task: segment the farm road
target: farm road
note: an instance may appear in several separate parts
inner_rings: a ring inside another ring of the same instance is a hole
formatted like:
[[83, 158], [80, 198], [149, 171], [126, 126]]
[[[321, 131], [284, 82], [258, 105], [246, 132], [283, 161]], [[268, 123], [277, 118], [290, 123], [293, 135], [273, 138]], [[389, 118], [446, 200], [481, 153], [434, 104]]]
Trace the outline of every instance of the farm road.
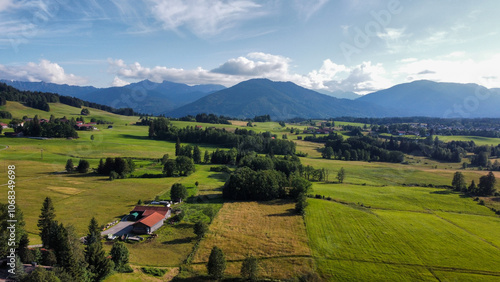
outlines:
[[121, 222], [102, 232], [101, 233], [102, 236], [106, 236], [109, 234], [113, 234], [117, 236], [120, 236], [131, 232], [133, 227], [132, 226], [133, 222], [134, 224], [136, 222], [128, 221], [121, 221]]

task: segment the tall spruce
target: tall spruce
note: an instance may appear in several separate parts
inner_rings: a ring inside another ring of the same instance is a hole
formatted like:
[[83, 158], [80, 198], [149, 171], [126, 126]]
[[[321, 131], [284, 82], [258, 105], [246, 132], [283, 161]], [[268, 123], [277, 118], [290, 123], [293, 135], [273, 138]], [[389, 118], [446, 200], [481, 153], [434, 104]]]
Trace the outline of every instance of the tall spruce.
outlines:
[[53, 227], [55, 220], [55, 210], [51, 198], [46, 197], [43, 203], [37, 226], [41, 232], [39, 233], [44, 247], [47, 248], [54, 247], [50, 244], [52, 239], [51, 236], [51, 230]]
[[98, 224], [95, 218], [93, 217], [90, 222], [88, 228], [88, 233], [85, 238], [86, 242], [85, 252], [84, 250], [85, 260], [88, 264], [88, 269], [92, 274], [92, 281], [100, 281], [109, 275], [112, 269], [111, 261], [107, 259], [106, 254], [102, 246], [100, 231]]
[[201, 163], [201, 152], [198, 146], [196, 145], [193, 150], [193, 159], [194, 163], [198, 164]]
[[181, 149], [180, 140], [181, 139], [177, 138], [175, 148], [175, 156], [179, 156], [180, 151]]

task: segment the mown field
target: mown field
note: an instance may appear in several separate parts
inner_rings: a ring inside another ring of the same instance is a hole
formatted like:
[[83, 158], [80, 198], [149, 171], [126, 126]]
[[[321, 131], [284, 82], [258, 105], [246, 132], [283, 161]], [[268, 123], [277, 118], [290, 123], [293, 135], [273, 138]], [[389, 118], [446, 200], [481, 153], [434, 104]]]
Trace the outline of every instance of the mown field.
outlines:
[[[7, 165], [16, 165], [17, 201], [24, 214], [31, 244], [40, 243], [36, 225], [43, 199], [48, 196], [54, 200], [57, 220], [74, 226], [80, 236], [84, 235], [91, 217], [95, 216], [101, 225], [120, 218], [129, 212], [139, 200], [168, 199], [171, 185], [177, 182], [184, 183], [194, 200], [179, 207], [186, 211], [186, 216], [180, 224], [163, 226], [155, 239], [128, 245], [134, 273], [113, 275], [106, 281], [159, 281], [171, 279], [182, 265], [181, 277], [187, 279], [206, 276], [205, 264], [212, 246], [217, 245], [225, 252], [228, 263], [227, 274], [237, 278], [242, 260], [248, 255], [259, 257], [260, 277], [277, 279], [294, 278], [314, 271], [329, 281], [500, 281], [500, 217], [476, 201], [445, 189], [428, 186], [450, 185], [453, 173], [461, 168], [460, 164], [442, 163], [419, 157], [407, 156], [404, 164], [353, 162], [321, 159], [321, 144], [299, 141], [285, 129], [297, 125], [287, 125], [284, 129], [276, 122], [256, 123], [252, 130], [272, 132], [280, 138], [284, 134], [297, 143], [297, 150], [309, 154], [301, 158], [302, 164], [329, 170], [328, 183], [314, 182], [311, 194], [324, 195], [325, 199], [308, 199], [309, 206], [305, 217], [295, 215], [293, 202], [224, 202], [221, 197], [221, 187], [227, 179], [227, 174], [208, 171], [211, 165], [197, 165], [195, 173], [187, 177], [163, 178], [132, 178], [110, 181], [105, 177], [92, 174], [68, 174], [63, 172], [66, 160], [71, 157], [76, 165], [80, 157], [89, 160], [91, 167], [96, 167], [100, 158], [113, 157], [133, 157], [136, 163], [135, 177], [145, 173], [160, 174], [161, 166], [156, 161], [165, 154], [174, 157], [175, 146], [173, 142], [151, 140], [147, 138], [148, 127], [133, 125], [139, 117], [125, 117], [90, 109], [91, 117], [114, 122], [112, 130], [106, 125], [98, 125], [98, 131], [78, 131], [80, 138], [74, 140], [58, 139], [42, 140], [0, 137], [1, 183], [7, 183]], [[52, 104], [50, 113], [27, 108], [18, 103], [9, 102], [0, 110], [8, 110], [17, 117], [38, 115], [47, 119], [51, 116], [79, 117], [79, 109], [60, 104]], [[192, 253], [196, 240], [192, 227], [197, 220], [208, 220], [202, 211], [208, 207], [219, 211], [196, 252]], [[200, 125], [204, 127], [246, 128], [246, 122], [235, 122], [231, 125], [215, 125], [190, 122], [172, 122], [179, 127]], [[157, 278], [142, 273], [141, 266], [167, 268], [171, 271], [163, 277]], [[485, 175], [486, 171], [462, 170], [468, 183]], [[342, 166], [347, 171], [344, 184], [336, 183], [336, 174]], [[487, 206], [500, 208], [500, 198], [484, 198]], [[214, 146], [199, 144], [202, 152], [216, 150]], [[497, 140], [477, 139], [476, 144], [493, 144]], [[183, 263], [190, 255], [193, 259], [189, 266]], [[440, 137], [444, 141], [452, 140]]]

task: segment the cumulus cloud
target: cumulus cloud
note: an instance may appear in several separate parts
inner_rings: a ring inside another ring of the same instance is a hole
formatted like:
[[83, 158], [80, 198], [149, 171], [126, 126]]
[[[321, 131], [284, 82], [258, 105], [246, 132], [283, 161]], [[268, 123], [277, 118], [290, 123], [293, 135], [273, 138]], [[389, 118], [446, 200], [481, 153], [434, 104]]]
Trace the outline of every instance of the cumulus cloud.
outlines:
[[150, 4], [151, 12], [155, 19], [162, 23], [163, 28], [176, 31], [181, 27], [185, 27], [194, 33], [200, 36], [208, 36], [215, 35], [226, 29], [230, 28], [243, 21], [261, 16], [263, 12], [258, 10], [261, 6], [253, 1], [247, 0], [239, 0], [235, 1], [223, 0], [146, 0]]
[[351, 67], [334, 63], [331, 59], [324, 60], [320, 68], [305, 74], [297, 74], [290, 70], [291, 59], [284, 56], [255, 52], [236, 58], [230, 59], [215, 69], [209, 70], [200, 67], [189, 70], [164, 67], [166, 66], [145, 67], [137, 62], [128, 65], [122, 60], [109, 60], [110, 72], [120, 78], [138, 80], [148, 79], [159, 83], [164, 80], [189, 84], [214, 83], [231, 86], [242, 81], [254, 78], [266, 78], [276, 81], [290, 81], [310, 89], [334, 91], [339, 90], [356, 92], [362, 94], [382, 89], [393, 85], [384, 77], [385, 71], [381, 64], [374, 64], [367, 62]]
[[470, 59], [461, 59], [460, 56], [450, 56], [457, 58], [452, 60], [449, 56], [445, 56], [445, 59], [429, 59], [412, 61], [402, 65], [396, 71], [396, 73], [405, 77], [407, 81], [419, 80], [424, 79], [443, 82], [472, 83], [476, 83], [490, 88], [495, 87], [500, 87], [500, 83], [498, 67], [500, 63], [500, 54], [497, 54], [485, 60], [478, 61]]
[[55, 83], [59, 84], [80, 85], [87, 83], [85, 78], [71, 74], [67, 74], [63, 68], [56, 63], [53, 63], [48, 60], [42, 59], [38, 64], [31, 62], [26, 65], [18, 66], [12, 66], [0, 65], [0, 76], [4, 79], [37, 82], [41, 81]]
[[115, 76], [115, 77], [111, 85], [114, 87], [120, 87], [130, 84], [130, 83], [123, 80], [118, 77]]
[[214, 69], [210, 72], [232, 75], [255, 76], [277, 76], [289, 73], [288, 72], [289, 64], [291, 60], [285, 57], [277, 55], [274, 55], [258, 52], [250, 53], [245, 57], [240, 57], [228, 60], [228, 61], [217, 68]]

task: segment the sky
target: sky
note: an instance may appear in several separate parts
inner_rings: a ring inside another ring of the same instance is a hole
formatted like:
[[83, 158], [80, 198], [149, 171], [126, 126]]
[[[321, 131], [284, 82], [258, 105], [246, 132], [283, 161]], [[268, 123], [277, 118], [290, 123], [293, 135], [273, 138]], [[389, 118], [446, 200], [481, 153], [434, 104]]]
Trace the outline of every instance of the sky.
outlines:
[[500, 37], [498, 33], [500, 1], [436, 0], [232, 0], [95, 0], [80, 1], [60, 0], [0, 0], [0, 79], [49, 82], [61, 84], [102, 87], [120, 86], [146, 79], [157, 82], [164, 80], [189, 84], [221, 84], [228, 87], [250, 78], [267, 78], [277, 81], [290, 81], [307, 88], [323, 91], [352, 91], [362, 95], [399, 84], [424, 79], [441, 82], [476, 83], [491, 88], [500, 88]]

